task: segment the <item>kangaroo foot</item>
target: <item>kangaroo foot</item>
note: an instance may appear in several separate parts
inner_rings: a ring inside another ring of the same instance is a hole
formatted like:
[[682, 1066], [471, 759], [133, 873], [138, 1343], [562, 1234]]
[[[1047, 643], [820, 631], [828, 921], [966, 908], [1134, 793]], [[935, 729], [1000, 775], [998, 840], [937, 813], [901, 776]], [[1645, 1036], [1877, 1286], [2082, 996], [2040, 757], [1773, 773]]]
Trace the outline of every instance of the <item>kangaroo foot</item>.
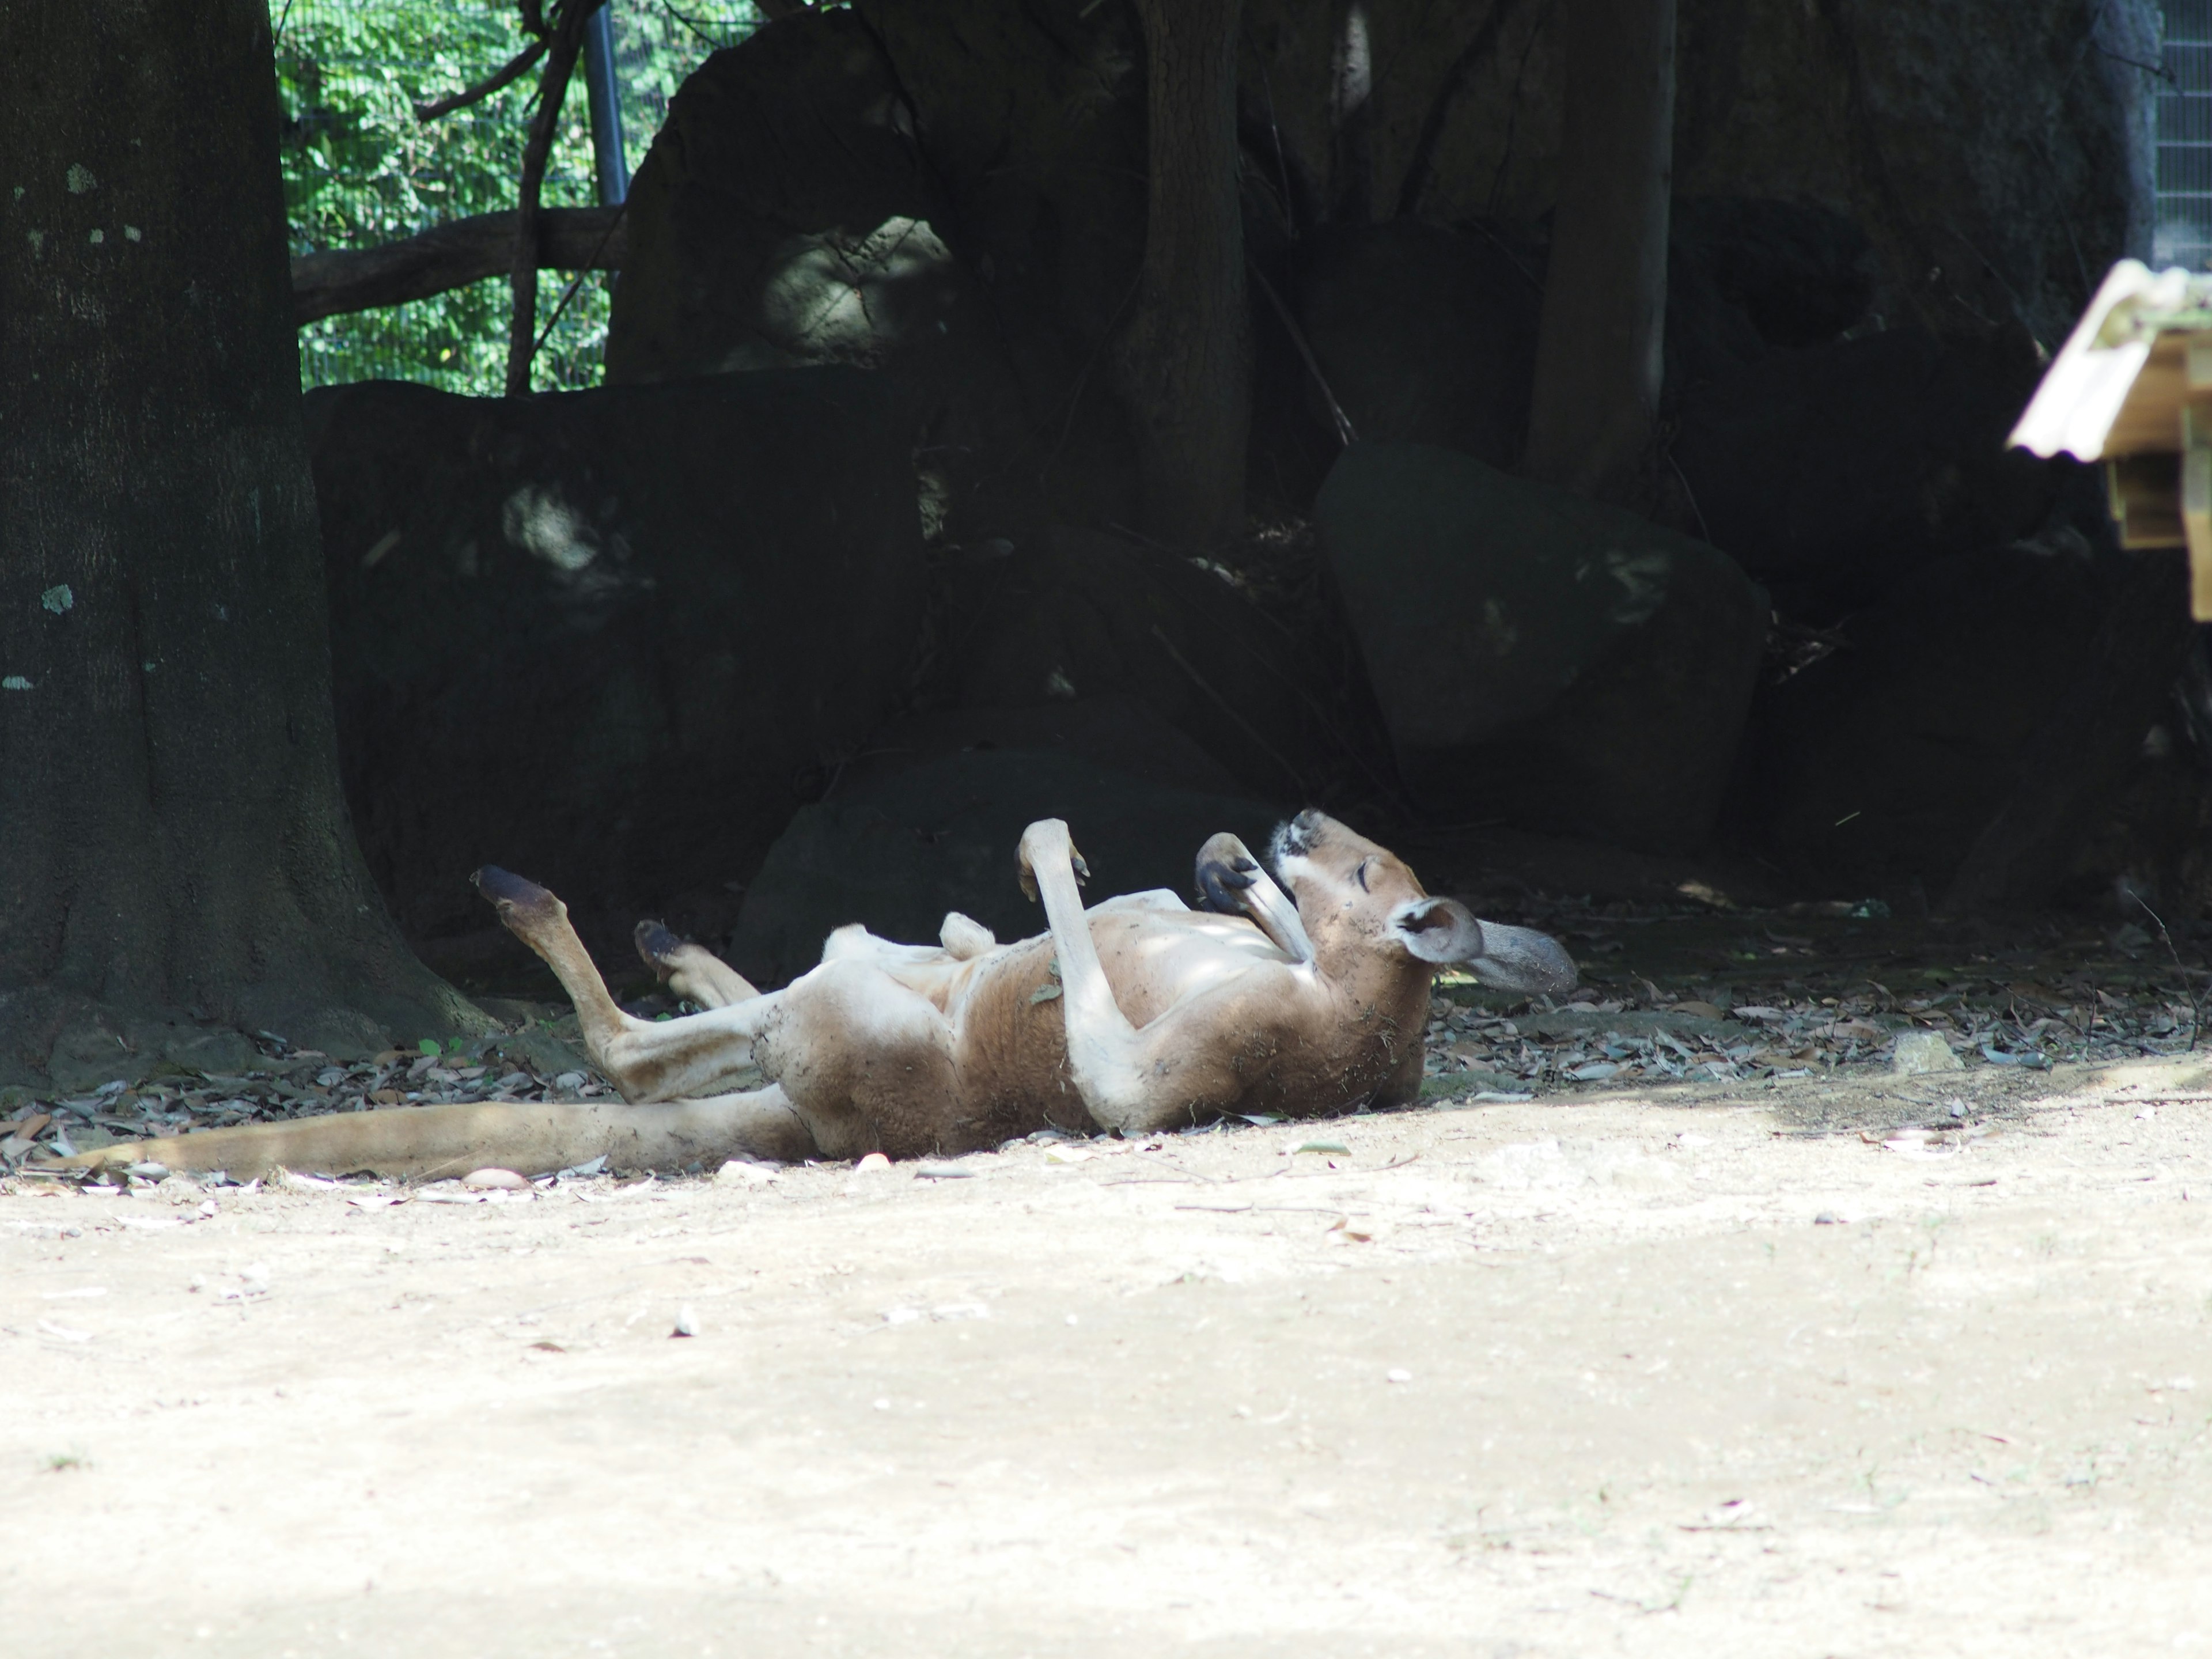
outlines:
[[1221, 914], [1245, 915], [1294, 962], [1311, 962], [1315, 952], [1296, 908], [1237, 836], [1224, 831], [1210, 838], [1199, 853], [1194, 873], [1200, 908]]

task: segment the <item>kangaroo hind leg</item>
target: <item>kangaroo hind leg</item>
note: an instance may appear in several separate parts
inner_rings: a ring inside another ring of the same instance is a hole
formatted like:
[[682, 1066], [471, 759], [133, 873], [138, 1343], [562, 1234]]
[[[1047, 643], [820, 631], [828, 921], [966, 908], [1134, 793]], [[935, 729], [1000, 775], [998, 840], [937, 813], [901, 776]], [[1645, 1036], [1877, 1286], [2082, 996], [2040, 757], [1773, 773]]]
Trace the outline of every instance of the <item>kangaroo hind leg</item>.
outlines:
[[761, 994], [754, 986], [702, 946], [679, 939], [664, 923], [643, 920], [637, 924], [634, 938], [641, 957], [673, 995], [707, 1009], [720, 1008], [750, 1000]]

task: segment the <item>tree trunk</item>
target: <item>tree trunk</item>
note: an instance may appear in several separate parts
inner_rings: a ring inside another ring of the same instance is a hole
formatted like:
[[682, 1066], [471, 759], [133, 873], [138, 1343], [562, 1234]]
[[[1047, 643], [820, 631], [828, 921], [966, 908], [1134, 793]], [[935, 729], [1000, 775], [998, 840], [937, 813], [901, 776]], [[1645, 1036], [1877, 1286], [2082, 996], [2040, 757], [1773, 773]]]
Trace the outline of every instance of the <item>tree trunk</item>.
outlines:
[[1251, 347], [1240, 212], [1236, 117], [1237, 50], [1240, 0], [1138, 0], [1148, 58], [1149, 201], [1146, 251], [1134, 313], [1116, 344], [1115, 361], [1122, 396], [1136, 426], [1146, 532], [1170, 544], [1198, 547], [1218, 545], [1242, 534], [1246, 449], [1249, 422]]
[[504, 392], [510, 397], [528, 396], [536, 345], [537, 291], [539, 247], [538, 229], [543, 181], [575, 59], [581, 49], [584, 21], [596, 6], [592, 0], [572, 0], [572, 9], [562, 13], [556, 21], [538, 88], [538, 106], [527, 135], [519, 184], [514, 263], [510, 276], [512, 303]]
[[1565, 40], [1565, 103], [1560, 174], [1539, 337], [1525, 470], [1532, 477], [1596, 495], [1619, 495], [1632, 489], [1645, 458], [1662, 379], [1674, 77], [1675, 0], [1561, 0], [1555, 38]]
[[337, 1052], [483, 1023], [401, 943], [356, 851], [337, 781], [322, 559], [304, 439], [277, 151], [278, 121], [268, 9], [261, 0], [215, 0], [199, 7], [118, 0], [11, 0], [0, 6], [0, 60], [10, 67], [0, 125], [10, 198], [0, 200], [0, 1077], [47, 1070], [58, 1036], [121, 1077], [159, 1060], [167, 1020], [214, 1019]]

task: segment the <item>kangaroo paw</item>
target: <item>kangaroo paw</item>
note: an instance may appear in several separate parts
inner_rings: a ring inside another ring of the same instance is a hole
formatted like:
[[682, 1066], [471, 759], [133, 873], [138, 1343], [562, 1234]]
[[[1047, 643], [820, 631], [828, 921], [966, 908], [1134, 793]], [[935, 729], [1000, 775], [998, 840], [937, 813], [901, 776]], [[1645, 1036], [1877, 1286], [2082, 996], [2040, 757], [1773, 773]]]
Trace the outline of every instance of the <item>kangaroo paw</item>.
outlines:
[[1194, 877], [1200, 908], [1224, 915], [1244, 915], [1248, 902], [1244, 896], [1254, 884], [1260, 867], [1239, 838], [1225, 832], [1212, 837], [1199, 852]]
[[681, 965], [675, 958], [684, 943], [662, 922], [647, 920], [639, 921], [635, 931], [635, 945], [642, 959], [653, 971], [660, 982], [665, 984]]
[[473, 872], [471, 882], [495, 908], [509, 927], [552, 919], [566, 913], [559, 900], [550, 891], [526, 878], [488, 865]]

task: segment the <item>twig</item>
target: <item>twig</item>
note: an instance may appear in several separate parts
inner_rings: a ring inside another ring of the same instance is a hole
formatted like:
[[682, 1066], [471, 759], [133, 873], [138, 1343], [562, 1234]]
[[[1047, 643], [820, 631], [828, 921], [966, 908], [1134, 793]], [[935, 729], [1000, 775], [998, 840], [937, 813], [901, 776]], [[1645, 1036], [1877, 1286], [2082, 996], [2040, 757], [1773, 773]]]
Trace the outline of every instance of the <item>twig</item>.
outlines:
[[1251, 726], [1248, 720], [1185, 659], [1156, 623], [1150, 630], [1166, 653], [1200, 690], [1212, 699], [1281, 769], [1295, 786], [1302, 800], [1307, 798], [1308, 790], [1297, 771]]
[[597, 9], [596, 0], [572, 0], [571, 7], [562, 13], [553, 34], [539, 88], [539, 106], [529, 131], [519, 185], [516, 254], [511, 278], [512, 305], [505, 392], [510, 397], [528, 396], [535, 348], [536, 293], [538, 258], [536, 232], [544, 177], [574, 62], [580, 50], [585, 20]]
[[700, 23], [678, 9], [667, 0], [662, 0], [662, 7], [684, 27], [714, 51], [722, 49], [723, 41], [709, 32]]
[[2139, 893], [2131, 895], [2154, 921], [2182, 979], [2183, 988], [2189, 999], [2191, 1014], [2191, 1036], [2187, 1051], [2194, 1052], [2203, 1022], [2199, 996], [2191, 980], [2190, 971], [2183, 964], [2166, 925]]
[[481, 101], [513, 82], [528, 70], [548, 51], [549, 40], [543, 38], [536, 40], [489, 77], [474, 86], [438, 100], [412, 106], [417, 123], [427, 123]]
[[599, 269], [599, 258], [620, 224], [627, 208], [627, 200], [618, 205], [610, 220], [606, 229], [586, 264], [579, 268], [533, 343], [532, 356], [533, 361], [538, 351], [541, 350], [587, 274], [593, 270]]
[[1502, 32], [1521, 0], [1494, 0], [1492, 9], [1446, 71], [1423, 122], [1402, 180], [1395, 217], [1410, 219], [1417, 215], [1421, 198], [1435, 177], [1434, 157], [1451, 108], [1475, 65], [1492, 53]]
[[1255, 261], [1248, 255], [1246, 262], [1249, 271], [1275, 309], [1306, 368], [1327, 403], [1340, 442], [1347, 448], [1358, 441], [1356, 431], [1329, 386], [1302, 331], [1287, 306]]

